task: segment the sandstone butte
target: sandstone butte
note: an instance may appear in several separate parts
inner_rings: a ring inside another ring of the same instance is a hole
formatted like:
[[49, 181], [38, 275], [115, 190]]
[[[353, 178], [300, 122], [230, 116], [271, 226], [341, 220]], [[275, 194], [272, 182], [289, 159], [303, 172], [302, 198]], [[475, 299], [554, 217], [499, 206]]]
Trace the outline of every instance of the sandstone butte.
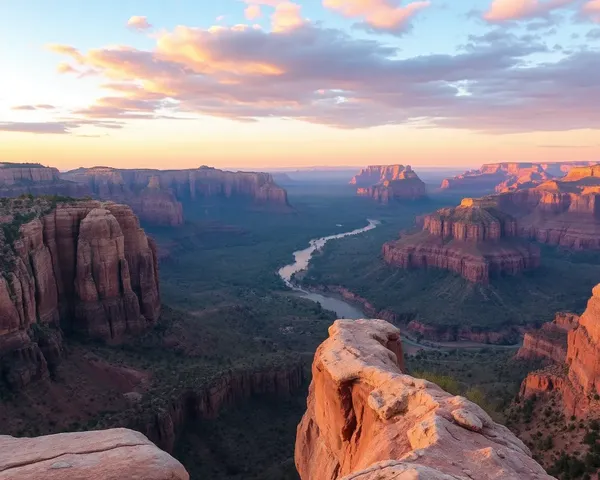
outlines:
[[424, 217], [422, 231], [414, 234], [401, 235], [401, 239], [383, 244], [383, 257], [388, 264], [403, 268], [440, 268], [455, 272], [470, 281], [487, 284], [493, 277], [505, 274], [513, 275], [539, 266], [540, 258], [539, 248], [529, 242], [517, 238], [517, 223], [513, 217], [499, 209], [496, 201], [492, 198], [473, 199], [467, 198], [457, 208], [445, 208]]
[[591, 165], [593, 162], [562, 162], [540, 163], [520, 163], [504, 163], [484, 164], [480, 169], [468, 171], [462, 174], [442, 181], [441, 188], [445, 190], [457, 190], [465, 192], [490, 193], [495, 191], [499, 193], [532, 187], [551, 179], [561, 177], [573, 168]]
[[431, 382], [411, 377], [404, 372], [403, 357], [399, 330], [383, 320], [337, 320], [329, 330], [329, 338], [317, 349], [312, 368], [313, 378], [310, 386], [306, 412], [297, 429], [295, 460], [301, 480], [350, 480], [421, 479], [434, 480], [469, 479], [480, 480], [503, 479], [509, 480], [550, 479], [541, 466], [532, 459], [529, 449], [505, 427], [496, 423], [478, 406], [462, 397], [450, 395]]
[[142, 220], [151, 220], [168, 225], [180, 225], [183, 221], [182, 202], [192, 202], [205, 197], [239, 198], [249, 200], [254, 204], [285, 209], [289, 208], [286, 190], [277, 185], [270, 174], [250, 172], [230, 172], [204, 166], [196, 169], [178, 170], [120, 169], [105, 167], [81, 168], [64, 173], [62, 177], [87, 187], [95, 197], [130, 204]]
[[[157, 257], [154, 242], [145, 235], [129, 206], [95, 201], [71, 201], [51, 207], [32, 220], [19, 226], [11, 216], [3, 218], [3, 224], [19, 231], [16, 239], [6, 239], [7, 228], [3, 228], [4, 239], [0, 239], [2, 266], [4, 275], [0, 277], [0, 365], [3, 379], [11, 388], [20, 388], [36, 380], [47, 378], [49, 369], [60, 361], [62, 354], [62, 331], [114, 343], [120, 342], [128, 336], [138, 334], [156, 322], [160, 313]], [[38, 208], [45, 200], [36, 199], [32, 208]], [[15, 205], [25, 200], [13, 199]]]
[[401, 165], [389, 165], [387, 166], [370, 166], [363, 169], [350, 181], [350, 185], [357, 185], [357, 195], [372, 198], [380, 203], [387, 204], [394, 200], [414, 200], [426, 197], [426, 186], [412, 169], [410, 165], [405, 166]]
[[598, 414], [600, 402], [595, 396], [600, 390], [600, 365], [598, 361], [600, 357], [600, 284], [594, 288], [585, 312], [579, 317], [573, 314], [559, 314], [553, 323], [544, 325], [541, 330], [527, 335], [523, 346], [516, 355], [521, 358], [542, 358], [550, 361], [550, 365], [538, 371], [530, 373], [521, 386], [521, 396], [526, 398], [533, 395], [556, 394], [561, 398], [565, 415], [574, 415], [581, 418], [594, 414]]
[[34, 438], [16, 438], [0, 435], [0, 480], [113, 480], [132, 479], [155, 480], [189, 480], [189, 475], [181, 464], [167, 453], [158, 448], [139, 432], [125, 429], [113, 429], [111, 430], [58, 434]]

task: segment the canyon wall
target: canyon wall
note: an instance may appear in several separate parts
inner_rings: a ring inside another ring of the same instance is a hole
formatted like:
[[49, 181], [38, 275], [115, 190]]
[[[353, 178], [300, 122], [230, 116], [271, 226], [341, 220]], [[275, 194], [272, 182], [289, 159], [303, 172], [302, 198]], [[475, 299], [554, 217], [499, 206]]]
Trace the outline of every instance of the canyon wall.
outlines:
[[501, 478], [528, 479], [551, 479], [532, 458], [527, 447], [506, 428], [494, 422], [481, 408], [464, 398], [448, 394], [432, 383], [405, 375], [399, 330], [382, 320], [337, 320], [329, 330], [329, 337], [317, 350], [313, 364], [313, 372], [306, 412], [298, 427], [295, 454], [296, 465], [302, 480], [320, 480], [355, 479], [372, 480], [421, 478], [434, 479], [466, 478], [488, 480]]
[[425, 185], [409, 165], [405, 166], [401, 165], [390, 165], [388, 166], [371, 166], [364, 169], [356, 176], [351, 180], [350, 184], [358, 186], [357, 191], [357, 195], [362, 196], [369, 197], [382, 204], [387, 204], [394, 200], [415, 200], [425, 198], [427, 195]]
[[4, 383], [13, 388], [20, 388], [35, 380], [46, 378], [49, 370], [60, 361], [62, 349], [62, 331], [109, 342], [121, 342], [126, 336], [138, 334], [156, 322], [160, 313], [157, 258], [155, 244], [145, 234], [130, 208], [123, 205], [93, 201], [76, 201], [48, 207], [41, 198], [31, 201], [29, 214], [38, 217], [18, 225], [18, 214], [2, 218], [2, 252], [3, 274], [0, 278], [0, 384]]
[[515, 191], [524, 188], [530, 188], [550, 179], [563, 176], [573, 168], [587, 166], [594, 162], [555, 162], [541, 163], [507, 162], [505, 163], [484, 164], [480, 169], [468, 171], [462, 174], [442, 181], [441, 188], [445, 190], [455, 190], [464, 192], [483, 193]]
[[561, 398], [565, 415], [583, 417], [597, 415], [600, 410], [600, 400], [597, 395], [600, 390], [600, 368], [598, 360], [600, 356], [600, 284], [594, 288], [585, 312], [581, 316], [560, 314], [554, 322], [544, 325], [540, 332], [534, 333], [518, 353], [518, 357], [533, 358], [543, 358], [551, 361], [550, 365], [538, 371], [530, 373], [521, 386], [521, 396], [526, 398], [534, 395], [557, 393]]
[[113, 429], [109, 430], [58, 434], [32, 438], [16, 438], [0, 435], [0, 480], [29, 480], [34, 479], [57, 480], [117, 480], [126, 479], [163, 480], [189, 480], [189, 475], [181, 464], [167, 453], [159, 449], [140, 433], [125, 429]]
[[49, 167], [45, 167], [39, 164], [22, 164], [0, 163], [0, 197], [14, 197], [25, 194], [42, 195], [59, 195], [77, 197], [85, 196], [90, 194], [89, 189], [83, 185], [61, 179], [59, 172], [56, 168]]
[[496, 202], [486, 198], [480, 199], [467, 199], [463, 200], [459, 207], [442, 209], [423, 218], [423, 231], [415, 234], [404, 235], [398, 240], [384, 244], [382, 250], [384, 260], [391, 265], [402, 268], [439, 268], [455, 272], [472, 282], [488, 284], [491, 278], [506, 274], [513, 275], [539, 266], [540, 260], [539, 248], [528, 242], [517, 239], [517, 222], [513, 217], [497, 208]]
[[283, 208], [288, 208], [287, 192], [276, 184], [270, 174], [249, 172], [229, 172], [207, 167], [185, 170], [118, 169], [107, 167], [79, 168], [65, 173], [61, 177], [87, 186], [95, 197], [129, 203], [144, 219], [157, 215], [163, 223], [173, 225], [181, 224], [183, 220], [181, 202], [194, 201], [204, 197], [241, 198], [246, 199], [255, 204]]
[[300, 363], [243, 371], [230, 371], [223, 374], [218, 378], [199, 388], [191, 389], [175, 397], [158, 409], [152, 408], [149, 413], [141, 415], [138, 413], [130, 416], [134, 419], [130, 424], [131, 428], [142, 432], [162, 449], [171, 453], [177, 441], [186, 425], [190, 425], [195, 420], [216, 418], [224, 409], [234, 406], [257, 395], [270, 395], [278, 397], [290, 396], [301, 388], [305, 381], [304, 366]]

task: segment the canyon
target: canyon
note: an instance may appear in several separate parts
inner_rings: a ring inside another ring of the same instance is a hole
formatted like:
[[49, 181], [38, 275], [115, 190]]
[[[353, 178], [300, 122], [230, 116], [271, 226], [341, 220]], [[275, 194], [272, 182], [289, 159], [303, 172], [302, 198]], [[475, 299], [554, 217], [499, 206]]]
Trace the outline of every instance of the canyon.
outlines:
[[56, 168], [45, 167], [40, 164], [20, 164], [2, 163], [0, 167], [0, 196], [15, 197], [23, 194], [68, 196], [76, 198], [91, 197], [101, 200], [109, 200], [129, 205], [141, 221], [150, 225], [165, 226], [178, 226], [184, 223], [183, 204], [198, 202], [205, 198], [239, 199], [248, 206], [286, 211], [290, 209], [286, 191], [277, 185], [271, 174], [254, 172], [230, 172], [204, 166], [196, 169], [178, 170], [122, 169], [106, 167], [81, 168], [61, 173]]
[[583, 314], [579, 316], [572, 314], [558, 314], [554, 321], [544, 325], [540, 330], [527, 334], [523, 345], [516, 358], [540, 358], [546, 360], [548, 364], [545, 368], [530, 373], [523, 383], [521, 389], [521, 396], [526, 399], [534, 395], [557, 394], [560, 399], [564, 415], [583, 418], [593, 416], [598, 416], [600, 404], [597, 393], [600, 387], [600, 369], [597, 364], [600, 353], [600, 284], [593, 289], [592, 295]]
[[413, 200], [422, 199], [427, 196], [425, 185], [411, 167], [410, 165], [390, 165], [386, 166], [370, 166], [363, 169], [356, 176], [351, 179], [350, 184], [357, 186], [357, 194], [360, 196], [369, 197], [382, 204], [388, 204], [392, 201], [397, 200]]
[[480, 199], [466, 198], [455, 208], [445, 208], [424, 217], [422, 231], [414, 234], [405, 234], [398, 240], [385, 243], [382, 248], [383, 258], [388, 264], [402, 268], [440, 268], [455, 272], [471, 282], [487, 284], [493, 277], [506, 274], [514, 275], [526, 270], [536, 268], [540, 261], [539, 248], [528, 242], [516, 238], [517, 224], [514, 218], [497, 208], [496, 203], [486, 198]]
[[553, 162], [545, 163], [507, 162], [500, 163], [485, 164], [479, 169], [469, 171], [451, 178], [444, 179], [441, 184], [441, 189], [448, 191], [458, 191], [465, 194], [470, 193], [482, 194], [496, 192], [500, 193], [533, 187], [553, 178], [562, 177], [573, 168], [588, 166], [594, 162]]
[[297, 431], [295, 458], [297, 468], [302, 480], [424, 478], [431, 479], [468, 478], [486, 480], [495, 478], [528, 479], [552, 479], [532, 458], [529, 449], [505, 427], [496, 423], [479, 407], [463, 397], [450, 395], [431, 382], [411, 377], [405, 371], [399, 329], [382, 320], [337, 320], [329, 330], [329, 337], [317, 348], [312, 369], [313, 374], [306, 411]]
[[69, 201], [53, 204], [46, 198], [3, 199], [2, 234], [1, 245], [3, 274], [0, 280], [0, 383], [14, 389], [22, 388], [35, 380], [43, 380], [60, 361], [62, 354], [62, 332], [113, 343], [122, 342], [127, 336], [138, 334], [154, 324], [160, 315], [160, 303], [156, 249], [153, 241], [146, 236], [129, 206], [95, 201]]

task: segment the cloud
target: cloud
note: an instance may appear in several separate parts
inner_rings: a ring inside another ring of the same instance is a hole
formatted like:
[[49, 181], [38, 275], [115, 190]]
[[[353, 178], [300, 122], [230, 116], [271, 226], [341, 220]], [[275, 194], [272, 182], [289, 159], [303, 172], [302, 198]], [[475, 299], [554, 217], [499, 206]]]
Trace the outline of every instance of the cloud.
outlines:
[[418, 12], [430, 6], [431, 1], [414, 1], [404, 6], [395, 6], [391, 4], [390, 0], [323, 0], [323, 6], [334, 10], [349, 18], [359, 18], [363, 19], [363, 23], [358, 25], [372, 30], [398, 34], [405, 32], [409, 26], [411, 20]]
[[578, 0], [493, 0], [489, 10], [484, 14], [484, 18], [490, 22], [498, 22], [524, 20], [547, 17], [550, 13], [558, 9], [574, 4]]
[[582, 9], [582, 12], [589, 17], [592, 21], [600, 23], [600, 0], [590, 0], [586, 3], [585, 3]]
[[341, 30], [304, 22], [300, 26], [292, 23], [270, 32], [239, 24], [230, 28], [222, 26], [205, 29], [180, 26], [156, 35], [154, 50], [141, 50], [125, 46], [98, 48], [83, 52], [69, 45], [58, 48], [81, 70], [91, 69], [107, 80], [102, 87], [110, 93], [74, 113], [90, 121], [121, 122], [129, 119], [208, 115], [248, 122], [274, 117], [297, 120], [340, 128], [358, 128], [400, 124], [423, 127], [461, 128], [492, 133], [564, 130], [579, 128], [600, 128], [600, 70], [589, 67], [600, 63], [600, 52], [588, 50], [567, 52], [544, 63], [532, 63], [529, 55], [549, 53], [549, 48], [534, 34], [521, 35], [499, 28], [469, 39], [455, 54], [431, 54], [414, 57], [400, 57], [397, 48], [375, 40], [358, 39]]
[[142, 31], [152, 28], [152, 25], [148, 21], [146, 16], [133, 16], [129, 18], [127, 23], [127, 27], [135, 30]]
[[65, 134], [70, 133], [71, 126], [67, 123], [63, 122], [0, 122], [0, 131], [11, 132], [31, 133], [38, 134]]
[[47, 110], [52, 110], [56, 109], [56, 107], [52, 105], [46, 104], [38, 104], [36, 105], [19, 105], [12, 107], [11, 106], [11, 110], [20, 111], [26, 111]]
[[261, 17], [262, 14], [260, 5], [250, 5], [245, 9], [244, 14], [245, 12], [245, 17], [249, 20], [255, 20]]

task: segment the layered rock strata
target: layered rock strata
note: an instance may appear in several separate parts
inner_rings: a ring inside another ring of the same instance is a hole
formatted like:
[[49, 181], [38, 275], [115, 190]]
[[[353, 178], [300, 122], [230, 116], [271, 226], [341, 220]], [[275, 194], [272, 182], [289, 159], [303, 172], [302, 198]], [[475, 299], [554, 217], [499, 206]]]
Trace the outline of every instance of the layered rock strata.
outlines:
[[517, 353], [516, 358], [523, 359], [543, 359], [552, 362], [563, 363], [567, 357], [568, 335], [569, 331], [577, 327], [580, 317], [572, 313], [562, 312], [557, 314], [555, 318], [552, 322], [546, 323], [539, 329], [525, 333], [522, 345]]
[[[600, 400], [596, 397], [600, 389], [600, 365], [598, 361], [600, 357], [600, 285], [596, 285], [585, 311], [580, 317], [574, 316], [560, 328], [554, 321], [550, 327], [544, 326], [542, 330], [561, 328], [566, 331], [566, 353], [564, 347], [564, 332], [559, 336], [554, 333], [551, 341], [546, 338], [547, 345], [538, 350], [530, 345], [519, 352], [519, 356], [540, 357], [552, 360], [552, 364], [544, 369], [530, 373], [521, 386], [521, 395], [526, 398], [534, 394], [557, 393], [562, 399], [565, 414], [585, 417], [600, 412]], [[541, 332], [538, 337], [547, 334]]]
[[356, 176], [351, 180], [350, 184], [358, 186], [357, 193], [360, 196], [370, 197], [382, 204], [387, 204], [394, 200], [414, 200], [426, 197], [426, 189], [425, 185], [409, 165], [405, 166], [401, 165], [392, 165], [388, 166], [371, 166], [364, 169]]
[[24, 194], [43, 195], [59, 195], [77, 197], [88, 195], [90, 192], [86, 186], [65, 180], [60, 178], [59, 171], [55, 168], [49, 167], [45, 167], [40, 164], [22, 164], [0, 163], [0, 197], [16, 197]]
[[119, 480], [124, 479], [165, 480], [189, 480], [189, 475], [181, 464], [167, 453], [158, 448], [140, 433], [125, 429], [110, 430], [59, 434], [33, 438], [17, 438], [6, 436], [0, 436], [0, 479], [21, 480], [41, 479], [50, 480]]
[[[94, 201], [79, 201], [59, 205], [28, 222], [16, 227], [15, 218], [5, 218], [2, 225], [4, 236], [2, 243], [4, 274], [0, 279], [0, 381], [17, 388], [48, 375], [48, 368], [61, 359], [61, 330], [111, 342], [119, 342], [129, 335], [139, 333], [156, 322], [160, 313], [157, 257], [154, 242], [146, 236], [133, 212], [128, 206]], [[18, 227], [18, 236], [11, 241], [5, 235]]]
[[513, 275], [539, 266], [540, 258], [539, 249], [530, 243], [516, 238], [517, 224], [514, 218], [497, 208], [496, 204], [485, 199], [464, 199], [459, 207], [442, 209], [424, 218], [422, 231], [415, 234], [402, 236], [399, 240], [383, 244], [383, 257], [388, 264], [402, 268], [439, 268], [452, 271], [472, 282], [489, 283], [490, 279], [496, 276], [507, 274]]
[[288, 207], [287, 192], [276, 184], [271, 174], [248, 172], [228, 172], [204, 166], [196, 169], [182, 170], [118, 169], [107, 167], [82, 168], [64, 173], [63, 178], [87, 185], [94, 195], [100, 198], [120, 201], [131, 204], [140, 214], [150, 217], [153, 211], [157, 213], [164, 223], [173, 224], [181, 223], [182, 217], [181, 202], [192, 202], [206, 197], [237, 198], [248, 200], [255, 204], [282, 207]]
[[494, 422], [481, 408], [464, 398], [448, 394], [432, 383], [404, 374], [399, 330], [382, 320], [337, 320], [329, 330], [329, 337], [317, 350], [313, 364], [313, 372], [306, 412], [298, 427], [295, 454], [296, 465], [302, 480], [370, 479], [374, 480], [414, 478], [440, 479], [469, 478], [478, 480], [505, 479], [551, 479], [532, 458], [527, 447], [504, 427]]
[[594, 162], [554, 162], [542, 163], [509, 162], [503, 163], [484, 164], [480, 169], [468, 171], [460, 175], [442, 181], [441, 188], [445, 190], [455, 190], [463, 192], [479, 193], [504, 192], [533, 187], [550, 179], [563, 176], [573, 168], [587, 166]]

